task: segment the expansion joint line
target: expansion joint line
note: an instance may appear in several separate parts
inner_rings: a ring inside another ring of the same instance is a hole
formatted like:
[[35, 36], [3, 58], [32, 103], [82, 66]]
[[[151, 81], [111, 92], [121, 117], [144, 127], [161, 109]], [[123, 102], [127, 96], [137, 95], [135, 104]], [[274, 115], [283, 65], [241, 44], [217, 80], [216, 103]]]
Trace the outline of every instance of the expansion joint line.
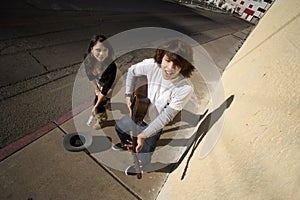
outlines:
[[[84, 152], [95, 162], [106, 172], [115, 180], [126, 190], [130, 193], [138, 200], [142, 200], [142, 198], [126, 184], [119, 178], [110, 170], [102, 164], [95, 158], [86, 150]], [[59, 124], [58, 124], [54, 121], [52, 121], [57, 127], [58, 128], [66, 135], [68, 134], [65, 130], [61, 128]]]

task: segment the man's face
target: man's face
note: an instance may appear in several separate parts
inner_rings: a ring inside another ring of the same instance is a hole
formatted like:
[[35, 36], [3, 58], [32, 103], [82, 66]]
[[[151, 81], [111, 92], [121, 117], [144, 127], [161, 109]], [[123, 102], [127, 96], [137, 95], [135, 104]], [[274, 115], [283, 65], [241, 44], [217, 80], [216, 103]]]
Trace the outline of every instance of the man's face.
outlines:
[[173, 61], [170, 60], [167, 55], [164, 55], [163, 59], [162, 60], [161, 66], [162, 70], [162, 75], [165, 80], [170, 80], [175, 78], [179, 75], [181, 68], [178, 66], [174, 65]]

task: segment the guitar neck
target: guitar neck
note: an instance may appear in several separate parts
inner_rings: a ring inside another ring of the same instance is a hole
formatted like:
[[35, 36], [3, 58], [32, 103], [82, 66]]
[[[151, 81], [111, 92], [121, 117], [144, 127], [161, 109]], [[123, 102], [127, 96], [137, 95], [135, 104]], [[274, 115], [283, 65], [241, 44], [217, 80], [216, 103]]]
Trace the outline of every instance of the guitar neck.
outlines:
[[[137, 178], [140, 179], [142, 178], [142, 174], [140, 164], [140, 162], [137, 156], [136, 150], [137, 142], [137, 127], [136, 123], [137, 122], [133, 122], [132, 133], [132, 154], [133, 158], [136, 171], [137, 175]], [[133, 121], [134, 121], [134, 117], [133, 116]]]

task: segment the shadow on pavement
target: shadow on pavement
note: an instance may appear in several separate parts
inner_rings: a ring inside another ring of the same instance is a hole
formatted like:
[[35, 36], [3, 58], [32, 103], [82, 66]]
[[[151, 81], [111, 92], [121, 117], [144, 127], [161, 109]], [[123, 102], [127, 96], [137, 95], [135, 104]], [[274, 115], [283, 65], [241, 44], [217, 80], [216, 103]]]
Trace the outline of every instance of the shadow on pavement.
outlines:
[[[180, 158], [177, 163], [171, 163], [169, 164], [157, 162], [158, 163], [152, 163], [149, 165], [149, 169], [157, 169], [156, 172], [171, 173], [179, 166], [187, 155], [187, 154], [192, 147], [192, 150], [187, 160], [184, 170], [182, 174], [181, 180], [183, 180], [187, 171], [189, 163], [195, 151], [205, 136], [214, 124], [218, 121], [225, 111], [230, 106], [233, 101], [234, 97], [234, 95], [232, 95], [225, 100], [219, 107], [207, 115], [201, 124], [198, 129], [190, 138], [191, 139], [179, 139], [178, 143], [174, 143], [179, 145], [188, 144], [188, 146]], [[169, 141], [168, 140], [164, 141], [164, 139], [161, 144], [165, 144]], [[205, 115], [207, 111], [206, 111], [204, 115]], [[185, 141], [188, 140], [187, 142]]]
[[101, 152], [105, 151], [111, 148], [112, 144], [112, 139], [110, 137], [104, 136], [93, 136], [93, 138], [91, 146], [87, 148], [87, 149], [89, 153], [89, 154]]

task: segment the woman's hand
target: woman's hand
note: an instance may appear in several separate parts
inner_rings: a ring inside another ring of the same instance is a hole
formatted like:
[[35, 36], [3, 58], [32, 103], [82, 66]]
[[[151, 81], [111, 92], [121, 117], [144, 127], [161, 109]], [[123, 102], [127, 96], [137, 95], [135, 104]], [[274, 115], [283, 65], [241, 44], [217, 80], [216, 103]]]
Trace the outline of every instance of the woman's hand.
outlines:
[[97, 92], [96, 93], [96, 94], [98, 98], [98, 99], [94, 106], [95, 108], [99, 106], [100, 103], [104, 100], [105, 96], [99, 91]]
[[92, 110], [92, 114], [94, 117], [97, 113], [96, 112], [96, 106], [93, 106]]

